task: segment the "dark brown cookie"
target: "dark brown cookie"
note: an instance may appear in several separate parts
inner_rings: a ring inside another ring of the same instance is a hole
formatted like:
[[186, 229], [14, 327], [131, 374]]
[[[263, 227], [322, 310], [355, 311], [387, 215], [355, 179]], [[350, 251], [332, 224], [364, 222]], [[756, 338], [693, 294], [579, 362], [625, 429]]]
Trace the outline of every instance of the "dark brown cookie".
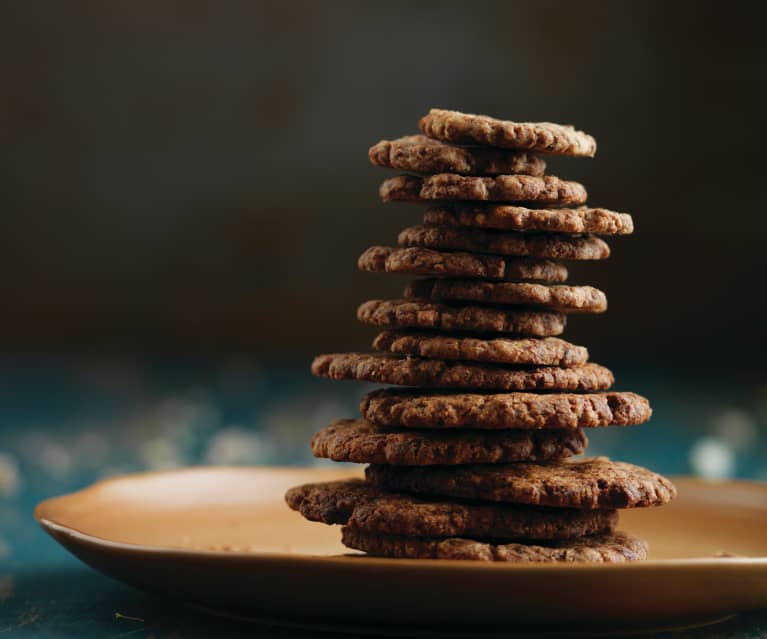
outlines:
[[560, 366], [567, 367], [585, 364], [588, 360], [588, 352], [585, 347], [572, 344], [558, 338], [485, 338], [427, 333], [384, 331], [375, 338], [373, 345], [375, 349], [401, 355], [408, 355], [432, 359], [475, 361], [490, 363], [543, 366]]
[[472, 253], [565, 260], [599, 260], [608, 258], [611, 250], [605, 241], [595, 236], [576, 236], [564, 234], [488, 231], [484, 229], [418, 225], [401, 230], [398, 239], [399, 245], [403, 247], [418, 247], [442, 251], [463, 251]]
[[554, 429], [635, 425], [648, 421], [652, 414], [648, 399], [629, 391], [588, 394], [532, 393], [483, 394], [469, 393], [429, 393], [419, 390], [386, 389], [373, 392], [364, 397], [360, 406], [362, 415], [368, 420], [385, 427], [429, 428], [518, 429]]
[[559, 155], [593, 157], [596, 152], [596, 142], [593, 137], [571, 126], [546, 122], [528, 123], [519, 123], [485, 116], [440, 109], [431, 109], [427, 115], [421, 118], [419, 125], [421, 131], [431, 138], [459, 144], [477, 144], [511, 149], [526, 150]]
[[464, 331], [478, 333], [495, 333], [538, 336], [542, 337], [555, 336], [563, 332], [566, 322], [566, 316], [560, 313], [544, 311], [510, 310], [478, 306], [464, 306], [443, 304], [420, 300], [372, 300], [364, 303], [358, 308], [357, 317], [363, 323], [390, 328], [431, 329], [445, 331]]
[[420, 248], [395, 248], [380, 246], [374, 246], [367, 249], [358, 260], [358, 268], [363, 271], [378, 272], [386, 272], [443, 277], [461, 277], [499, 280], [530, 280], [550, 282], [561, 282], [567, 280], [568, 270], [563, 264], [547, 260], [524, 258], [512, 258], [456, 252], [443, 252]]
[[442, 467], [397, 467], [371, 464], [366, 470], [367, 479], [383, 489], [459, 498], [578, 509], [627, 508], [655, 506], [670, 502], [676, 495], [676, 488], [669, 480], [647, 469], [623, 462], [613, 462], [604, 458], [594, 458], [575, 461], [550, 462], [544, 465], [527, 463]]
[[607, 310], [607, 298], [603, 292], [591, 286], [545, 285], [526, 282], [493, 282], [470, 279], [426, 279], [410, 282], [406, 287], [404, 293], [405, 298], [431, 300], [437, 302], [470, 302], [528, 307], [542, 307], [565, 313], [600, 313]]
[[506, 367], [488, 364], [478, 365], [410, 357], [406, 358], [385, 354], [342, 353], [322, 355], [315, 358], [312, 365], [312, 372], [318, 376], [338, 380], [356, 380], [398, 385], [424, 387], [508, 391], [541, 390], [588, 391], [607, 390], [614, 381], [612, 373], [604, 367], [592, 363], [570, 368], [547, 367], [525, 368]]
[[581, 234], [586, 233], [610, 235], [624, 235], [633, 233], [633, 221], [630, 215], [601, 208], [580, 207], [573, 209], [568, 208], [548, 209], [532, 209], [519, 206], [490, 204], [462, 203], [451, 203], [429, 208], [425, 213], [424, 223], [430, 225], [483, 228], [512, 231], [537, 231]]
[[468, 430], [444, 432], [390, 429], [377, 426], [363, 419], [337, 421], [316, 433], [311, 439], [311, 448], [314, 456], [342, 462], [368, 463], [413, 466], [508, 463], [522, 461], [537, 462], [560, 459], [583, 453], [587, 442], [585, 434], [579, 429], [539, 430], [506, 430], [490, 431]]
[[347, 547], [362, 551], [374, 556], [407, 559], [429, 559], [532, 563], [574, 562], [613, 563], [642, 560], [646, 559], [648, 549], [645, 541], [622, 532], [618, 532], [566, 541], [533, 544], [515, 543], [492, 543], [459, 537], [439, 538], [426, 538], [386, 535], [363, 531], [346, 525], [342, 530], [342, 541]]
[[534, 202], [540, 204], [573, 205], [586, 203], [587, 198], [586, 189], [578, 182], [566, 181], [554, 176], [537, 177], [522, 175], [502, 175], [491, 177], [464, 176], [451, 173], [443, 173], [425, 177], [399, 176], [385, 180], [379, 188], [379, 194], [383, 201], [407, 201], [414, 202], [440, 200], [498, 201], [503, 202]]
[[330, 524], [346, 524], [358, 530], [374, 533], [420, 537], [441, 537], [466, 536], [487, 539], [529, 539], [542, 540], [567, 539], [610, 532], [615, 528], [618, 519], [616, 510], [585, 510], [535, 508], [502, 504], [479, 504], [467, 502], [426, 500], [412, 495], [385, 492], [360, 478], [340, 481], [308, 484], [291, 488], [284, 497], [288, 505], [309, 520]]
[[417, 173], [455, 173], [471, 175], [523, 174], [541, 176], [545, 173], [545, 161], [534, 153], [475, 147], [457, 146], [443, 143], [423, 135], [412, 135], [393, 140], [382, 140], [370, 148], [368, 152], [369, 159], [374, 165]]

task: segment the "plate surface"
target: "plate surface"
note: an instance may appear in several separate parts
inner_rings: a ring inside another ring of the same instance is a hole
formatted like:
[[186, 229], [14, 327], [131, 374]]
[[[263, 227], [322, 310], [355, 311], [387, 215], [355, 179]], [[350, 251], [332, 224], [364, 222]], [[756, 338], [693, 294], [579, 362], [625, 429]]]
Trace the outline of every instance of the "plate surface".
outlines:
[[711, 622], [738, 612], [767, 607], [767, 483], [713, 482], [676, 477], [680, 498], [666, 507], [622, 512], [620, 528], [649, 540], [651, 553], [649, 561], [620, 565], [509, 565], [437, 560], [424, 561], [377, 559], [350, 552], [341, 545], [339, 528], [308, 522], [284, 505], [283, 492], [292, 485], [361, 475], [359, 468], [199, 468], [133, 475], [102, 481], [84, 490], [45, 501], [34, 512], [42, 527], [66, 548], [97, 570], [134, 586], [232, 614], [317, 626], [339, 626], [385, 633], [447, 631], [454, 635], [486, 633], [555, 633], [563, 628], [590, 636], [598, 633], [635, 632]]

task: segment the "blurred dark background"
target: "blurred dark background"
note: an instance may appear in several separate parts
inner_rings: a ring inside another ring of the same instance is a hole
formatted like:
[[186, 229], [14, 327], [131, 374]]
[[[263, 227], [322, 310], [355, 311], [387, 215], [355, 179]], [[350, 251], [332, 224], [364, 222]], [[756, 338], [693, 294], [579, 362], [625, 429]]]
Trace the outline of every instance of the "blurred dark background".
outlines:
[[366, 298], [396, 294], [404, 280], [356, 273], [356, 256], [370, 244], [394, 242], [398, 230], [421, 219], [418, 206], [380, 203], [376, 185], [389, 174], [368, 164], [365, 150], [380, 138], [415, 132], [418, 118], [434, 105], [515, 119], [570, 122], [598, 137], [597, 158], [551, 161], [552, 172], [587, 184], [591, 203], [633, 213], [637, 234], [612, 241], [612, 259], [576, 268], [574, 279], [605, 288], [611, 303], [607, 316], [573, 318], [568, 336], [588, 344], [596, 359], [621, 359], [676, 369], [706, 367], [722, 371], [762, 370], [765, 355], [763, 261], [767, 224], [763, 117], [766, 50], [756, 2], [556, 2], [459, 3], [49, 2], [8, 4], [0, 24], [0, 127], [0, 275], [3, 309], [0, 348], [18, 352], [242, 353], [262, 359], [305, 360], [322, 349], [367, 348], [372, 332], [354, 321], [355, 306]]

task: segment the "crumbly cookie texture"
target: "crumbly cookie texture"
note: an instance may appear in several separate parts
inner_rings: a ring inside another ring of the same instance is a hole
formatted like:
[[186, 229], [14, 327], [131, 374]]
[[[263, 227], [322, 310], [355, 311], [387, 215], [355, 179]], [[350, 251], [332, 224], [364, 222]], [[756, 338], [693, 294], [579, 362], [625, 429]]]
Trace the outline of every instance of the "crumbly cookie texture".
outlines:
[[309, 520], [330, 524], [346, 524], [358, 530], [381, 534], [421, 537], [441, 537], [464, 536], [483, 538], [551, 540], [564, 539], [611, 532], [616, 527], [618, 516], [615, 510], [585, 510], [534, 508], [494, 504], [427, 500], [413, 495], [385, 492], [360, 478], [339, 481], [307, 484], [290, 489], [285, 496], [288, 505]]
[[406, 358], [385, 354], [341, 353], [317, 356], [313, 361], [312, 372], [317, 376], [340, 380], [356, 380], [406, 386], [505, 391], [554, 390], [591, 392], [608, 389], [614, 381], [612, 373], [606, 368], [593, 363], [568, 368], [548, 367], [520, 368], [425, 359], [410, 357]]
[[555, 232], [579, 234], [586, 233], [605, 235], [625, 235], [633, 233], [634, 227], [632, 218], [629, 214], [617, 212], [602, 208], [594, 208], [583, 206], [576, 208], [534, 209], [510, 205], [463, 203], [448, 203], [429, 208], [424, 215], [424, 223], [430, 225], [469, 227], [503, 230]]
[[372, 300], [365, 302], [358, 307], [357, 314], [358, 320], [364, 323], [389, 328], [402, 328], [425, 329], [444, 331], [464, 331], [476, 333], [494, 333], [537, 336], [544, 337], [560, 335], [564, 330], [566, 322], [566, 315], [560, 313], [547, 311], [511, 310], [470, 305], [445, 304], [421, 300], [402, 299], [398, 300]]
[[431, 174], [436, 173], [454, 173], [470, 175], [524, 174], [535, 176], [543, 176], [546, 167], [545, 160], [539, 156], [529, 152], [459, 146], [443, 143], [423, 135], [411, 135], [392, 140], [381, 140], [369, 149], [368, 154], [371, 163], [377, 166], [410, 172]]
[[556, 393], [541, 394], [520, 392], [497, 394], [463, 393], [435, 393], [422, 390], [385, 389], [370, 393], [361, 400], [361, 413], [369, 421], [387, 427], [427, 428], [518, 429], [554, 429], [635, 425], [647, 422], [653, 414], [648, 399], [632, 392], [612, 392], [588, 394]]
[[547, 285], [524, 282], [492, 282], [473, 279], [425, 279], [409, 282], [404, 291], [404, 297], [410, 299], [423, 299], [435, 301], [510, 305], [528, 307], [539, 306], [565, 313], [600, 313], [607, 310], [607, 298], [603, 292], [591, 286]]
[[522, 257], [514, 258], [458, 252], [445, 252], [421, 248], [396, 248], [381, 246], [374, 246], [367, 249], [358, 260], [358, 269], [365, 271], [398, 273], [439, 277], [461, 277], [487, 279], [544, 281], [549, 282], [561, 282], [567, 280], [568, 270], [563, 264], [549, 260]]
[[413, 466], [506, 463], [524, 461], [537, 462], [560, 459], [582, 453], [588, 443], [585, 434], [579, 429], [538, 430], [460, 431], [456, 430], [445, 432], [393, 429], [377, 426], [363, 419], [347, 419], [337, 421], [314, 434], [311, 443], [311, 448], [315, 457], [327, 458], [335, 461]]
[[540, 204], [554, 204], [562, 206], [585, 203], [587, 199], [587, 192], [584, 186], [576, 182], [563, 180], [554, 176], [537, 177], [522, 175], [501, 175], [493, 177], [464, 176], [450, 173], [442, 173], [421, 178], [407, 175], [390, 178], [384, 181], [379, 188], [379, 194], [383, 201], [409, 201], [414, 202], [438, 200], [453, 200], [519, 202], [532, 202]]
[[376, 556], [395, 558], [465, 560], [523, 563], [583, 562], [602, 563], [616, 563], [646, 559], [648, 550], [646, 542], [629, 534], [620, 532], [546, 544], [504, 543], [493, 543], [458, 537], [446, 538], [426, 538], [386, 535], [364, 531], [346, 525], [342, 530], [342, 541], [346, 546]]
[[376, 350], [431, 359], [459, 360], [503, 364], [557, 366], [569, 367], [585, 364], [588, 360], [588, 352], [585, 347], [572, 344], [559, 338], [489, 338], [449, 335], [430, 333], [395, 331], [383, 331], [374, 339], [373, 346]]
[[613, 462], [604, 458], [593, 458], [574, 461], [550, 462], [544, 465], [527, 463], [443, 467], [395, 467], [371, 464], [366, 470], [366, 478], [383, 489], [459, 498], [578, 509], [623, 508], [656, 506], [669, 502], [676, 496], [676, 488], [668, 479], [645, 468], [622, 462]]
[[528, 122], [521, 123], [498, 119], [483, 115], [468, 114], [455, 111], [439, 109], [431, 109], [429, 113], [420, 120], [419, 127], [424, 134], [431, 138], [459, 144], [478, 144], [512, 149], [527, 150], [558, 155], [593, 157], [596, 152], [596, 140], [590, 135], [576, 129], [572, 126], [545, 122], [532, 123]]
[[602, 260], [610, 256], [610, 250], [608, 244], [600, 238], [588, 235], [584, 236], [542, 234], [492, 231], [481, 229], [446, 226], [417, 225], [405, 229], [398, 235], [398, 244], [402, 247], [417, 247], [445, 251], [464, 251], [472, 253], [565, 260]]

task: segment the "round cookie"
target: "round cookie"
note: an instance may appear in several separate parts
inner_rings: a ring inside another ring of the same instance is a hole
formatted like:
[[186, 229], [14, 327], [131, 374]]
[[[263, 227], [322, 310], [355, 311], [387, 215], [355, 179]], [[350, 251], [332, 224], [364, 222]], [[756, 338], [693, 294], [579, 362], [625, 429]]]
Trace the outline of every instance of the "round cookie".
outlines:
[[489, 116], [462, 113], [457, 111], [438, 109], [431, 109], [429, 113], [419, 120], [419, 129], [430, 138], [460, 144], [475, 144], [512, 149], [527, 150], [558, 155], [593, 157], [596, 152], [596, 140], [591, 136], [570, 126], [546, 122], [529, 123], [520, 123], [493, 118]]
[[538, 176], [544, 175], [546, 164], [542, 158], [532, 153], [475, 147], [457, 146], [443, 143], [423, 135], [411, 135], [392, 140], [381, 140], [369, 149], [368, 154], [371, 163], [381, 167], [392, 168], [415, 173], [455, 173], [471, 175], [524, 174]]
[[439, 277], [461, 277], [500, 280], [531, 280], [551, 282], [559, 282], [566, 281], [568, 274], [567, 268], [561, 263], [545, 260], [522, 258], [513, 258], [457, 252], [443, 252], [422, 248], [394, 248], [382, 246], [374, 246], [367, 249], [358, 260], [358, 268], [363, 271], [400, 273], [415, 275], [427, 275]]
[[392, 331], [383, 331], [374, 339], [373, 348], [399, 355], [408, 355], [432, 359], [459, 360], [501, 364], [505, 364], [570, 367], [585, 364], [588, 360], [588, 352], [585, 347], [575, 345], [558, 338], [485, 338], [449, 335], [434, 333], [419, 333]]
[[314, 434], [311, 441], [313, 456], [341, 462], [367, 463], [412, 466], [508, 463], [524, 461], [537, 462], [561, 459], [582, 453], [588, 443], [585, 434], [578, 429], [539, 430], [455, 431], [444, 432], [390, 429], [377, 426], [363, 419], [337, 421]]
[[410, 282], [405, 288], [404, 297], [410, 299], [424, 299], [439, 302], [473, 302], [485, 304], [496, 304], [528, 307], [539, 306], [565, 313], [601, 313], [607, 310], [607, 298], [603, 292], [591, 286], [546, 285], [531, 283], [495, 282], [467, 279], [424, 279]]
[[554, 390], [589, 392], [608, 389], [614, 381], [613, 375], [608, 369], [592, 363], [570, 368], [547, 367], [527, 368], [518, 368], [489, 365], [473, 365], [464, 363], [422, 359], [413, 357], [405, 358], [383, 354], [341, 353], [316, 356], [312, 364], [312, 372], [317, 376], [338, 380], [356, 380], [397, 385], [425, 387], [497, 391]]
[[475, 500], [513, 503], [540, 506], [583, 509], [626, 508], [657, 506], [671, 501], [676, 495], [676, 488], [669, 480], [647, 469], [623, 462], [613, 462], [604, 458], [593, 458], [574, 461], [550, 462], [544, 465], [525, 463], [489, 465], [456, 466], [447, 468], [435, 467], [395, 467], [373, 464], [366, 469], [366, 477], [382, 489]]
[[565, 260], [599, 260], [608, 258], [611, 250], [605, 241], [595, 236], [581, 236], [510, 232], [490, 231], [482, 229], [417, 225], [405, 229], [398, 235], [398, 244], [402, 247], [418, 247], [442, 251], [463, 251], [472, 253]]
[[430, 393], [419, 390], [384, 389], [370, 393], [362, 399], [360, 409], [363, 416], [369, 421], [385, 427], [411, 428], [534, 429], [555, 429], [636, 425], [648, 421], [653, 413], [647, 398], [630, 392], [614, 392], [587, 394], [552, 393], [544, 394], [519, 392], [502, 394], [453, 393]]
[[363, 323], [390, 328], [406, 328], [448, 331], [464, 331], [478, 333], [497, 333], [545, 337], [559, 335], [565, 330], [566, 316], [560, 313], [545, 311], [509, 310], [471, 305], [467, 306], [451, 305], [421, 300], [372, 300], [365, 302], [358, 307], [357, 318]]
[[358, 530], [381, 534], [421, 537], [441, 537], [464, 536], [484, 538], [541, 540], [568, 539], [614, 531], [618, 519], [616, 510], [594, 510], [552, 509], [511, 506], [504, 504], [479, 504], [467, 502], [426, 500], [413, 495], [384, 492], [360, 478], [339, 481], [307, 484], [291, 488], [284, 496], [288, 505], [308, 520], [330, 524], [346, 524]]
[[443, 538], [426, 538], [385, 535], [364, 531], [345, 525], [342, 529], [342, 543], [352, 549], [364, 551], [370, 555], [390, 558], [460, 560], [524, 563], [584, 562], [599, 563], [616, 563], [646, 559], [648, 548], [645, 541], [623, 532], [616, 532], [573, 540], [534, 544], [514, 543], [492, 543], [459, 537]]
[[603, 208], [593, 208], [582, 206], [577, 208], [533, 209], [510, 205], [459, 203], [449, 203], [429, 208], [424, 215], [424, 224], [433, 225], [482, 228], [513, 231], [536, 231], [580, 234], [585, 233], [608, 235], [625, 235], [633, 233], [634, 228], [632, 218], [629, 214], [611, 211]]
[[379, 186], [379, 194], [383, 201], [404, 201], [415, 202], [437, 200], [462, 200], [516, 202], [534, 202], [538, 204], [572, 205], [586, 203], [587, 193], [584, 186], [576, 182], [563, 180], [554, 176], [537, 177], [522, 175], [502, 175], [491, 177], [464, 176], [451, 173], [442, 173], [421, 178], [407, 175], [387, 179]]

